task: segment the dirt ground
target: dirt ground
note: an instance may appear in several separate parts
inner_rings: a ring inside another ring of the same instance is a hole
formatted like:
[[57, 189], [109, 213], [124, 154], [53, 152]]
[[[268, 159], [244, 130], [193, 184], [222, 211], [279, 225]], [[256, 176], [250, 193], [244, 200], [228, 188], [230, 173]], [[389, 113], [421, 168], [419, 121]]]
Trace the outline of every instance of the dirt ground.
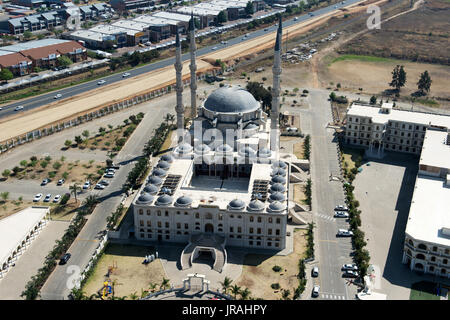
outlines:
[[52, 203], [47, 204], [51, 207], [50, 215], [50, 219], [53, 220], [70, 221], [77, 211], [77, 208], [81, 205], [81, 201], [77, 199], [77, 202], [72, 196], [71, 200], [70, 198], [66, 204], [67, 205], [60, 205]]
[[304, 202], [306, 199], [306, 197], [304, 193], [304, 185], [302, 184], [296, 184], [292, 187], [294, 187], [294, 201], [299, 204], [304, 204]]
[[[46, 159], [42, 158], [38, 162], [35, 167], [27, 167], [17, 174], [17, 176], [10, 177], [7, 179], [26, 179], [42, 181], [45, 178], [50, 178], [53, 182], [63, 178], [63, 173], [67, 172], [67, 176], [65, 184], [70, 183], [77, 183], [81, 184], [90, 179], [92, 182], [100, 178], [103, 173], [105, 164], [91, 160], [89, 161], [83, 161], [77, 160], [73, 162], [63, 161], [60, 159], [52, 159], [48, 161], [48, 165], [44, 168], [39, 164]], [[58, 170], [54, 168], [55, 163], [62, 164]], [[55, 176], [52, 178], [49, 174], [54, 172]]]
[[33, 201], [5, 200], [7, 201], [0, 200], [0, 220], [5, 218], [24, 209], [33, 205]]
[[[251, 297], [256, 298], [261, 298], [267, 300], [277, 300], [281, 298], [281, 289], [290, 290], [291, 299], [295, 289], [298, 287], [298, 263], [300, 259], [304, 257], [307, 242], [306, 239], [306, 231], [301, 229], [295, 229], [294, 238], [294, 252], [286, 256], [274, 256], [253, 254], [249, 254], [245, 257], [242, 274], [234, 283], [243, 288], [248, 288], [251, 292]], [[274, 283], [279, 283], [280, 289], [275, 291], [270, 286]], [[276, 272], [271, 269], [276, 265], [282, 267], [281, 272]]]
[[147, 265], [142, 264], [145, 255], [154, 254], [155, 252], [153, 247], [138, 246], [114, 244], [108, 244], [104, 254], [98, 262], [92, 274], [87, 281], [83, 288], [84, 293], [89, 296], [96, 293], [102, 288], [108, 272], [108, 267], [113, 265], [118, 267], [110, 274], [111, 283], [115, 281], [114, 291], [116, 297], [128, 296], [135, 293], [141, 298], [142, 290], [150, 291], [150, 284], [156, 284], [156, 290], [158, 290], [161, 283], [166, 275], [159, 258]]

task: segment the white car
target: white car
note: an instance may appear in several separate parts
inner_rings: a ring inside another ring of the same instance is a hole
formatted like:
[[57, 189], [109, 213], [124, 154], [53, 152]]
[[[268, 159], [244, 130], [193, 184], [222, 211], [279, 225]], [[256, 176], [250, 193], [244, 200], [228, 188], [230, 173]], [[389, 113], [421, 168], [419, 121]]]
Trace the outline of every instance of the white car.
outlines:
[[130, 76], [130, 73], [127, 72], [123, 74], [122, 77], [126, 77]]
[[312, 297], [317, 297], [319, 296], [320, 286], [317, 285], [313, 287], [312, 293]]
[[40, 193], [38, 194], [36, 194], [33, 200], [33, 202], [37, 202], [41, 199], [43, 195]]
[[341, 269], [343, 271], [349, 271], [347, 270], [353, 271], [357, 271], [358, 269], [357, 265], [355, 264], [344, 264]]
[[337, 236], [345, 237], [349, 237], [353, 236], [353, 232], [349, 230], [341, 229], [339, 229], [338, 232]]
[[297, 21], [298, 19], [298, 17], [296, 17], [295, 16], [294, 21]]
[[90, 185], [90, 182], [88, 181], [87, 180], [83, 186], [83, 189], [89, 189]]
[[349, 213], [344, 211], [336, 211], [334, 217], [341, 218], [347, 218], [349, 217]]
[[335, 207], [335, 211], [348, 211], [348, 207], [344, 205], [338, 205]]
[[99, 82], [98, 80], [98, 85], [101, 85], [107, 82], [104, 80], [100, 80]]
[[315, 267], [313, 267], [311, 274], [313, 277], [318, 277], [319, 275], [319, 269], [316, 265]]
[[54, 99], [57, 99], [62, 97], [62, 95], [60, 94], [58, 94], [54, 96]]
[[95, 189], [103, 189], [101, 190], [105, 189], [105, 186], [102, 184], [98, 183], [95, 185]]
[[18, 106], [16, 106], [14, 110], [15, 111], [19, 111], [23, 109], [24, 109], [24, 107], [20, 105]]
[[51, 198], [52, 195], [51, 194], [47, 194], [44, 199], [43, 201], [45, 202], [49, 202]]
[[114, 177], [114, 173], [110, 172], [107, 173], [103, 176], [106, 178], [113, 178]]
[[61, 197], [60, 195], [56, 195], [54, 199], [53, 200], [54, 203], [60, 202], [59, 201]]
[[350, 270], [348, 270], [344, 272], [343, 276], [346, 277], [355, 278], [359, 276], [358, 272]]

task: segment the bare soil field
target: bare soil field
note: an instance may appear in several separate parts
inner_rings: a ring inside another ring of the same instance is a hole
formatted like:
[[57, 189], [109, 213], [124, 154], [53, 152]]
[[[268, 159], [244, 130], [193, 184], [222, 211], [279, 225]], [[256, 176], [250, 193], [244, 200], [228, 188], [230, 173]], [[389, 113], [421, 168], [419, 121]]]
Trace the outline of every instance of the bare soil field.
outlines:
[[24, 209], [33, 205], [33, 201], [8, 200], [2, 201], [4, 200], [0, 200], [0, 220], [5, 218]]
[[[114, 285], [114, 293], [116, 297], [129, 296], [135, 292], [140, 298], [143, 290], [150, 291], [151, 287], [158, 290], [161, 283], [166, 275], [159, 258], [147, 265], [141, 264], [145, 256], [150, 254], [154, 254], [154, 247], [113, 244], [109, 243], [106, 248], [104, 255], [100, 258], [93, 272], [82, 289], [86, 295], [96, 294], [103, 286], [109, 266], [117, 266], [111, 274], [109, 278]], [[154, 288], [151, 284], [157, 285]]]
[[450, 2], [443, 0], [428, 0], [421, 7], [416, 10], [393, 19], [382, 24], [381, 29], [368, 32], [361, 36], [354, 39], [338, 50], [340, 54], [349, 53], [363, 55], [373, 55], [382, 57], [441, 64], [450, 65], [450, 52], [448, 49], [450, 45]]
[[[300, 259], [304, 257], [307, 242], [306, 237], [306, 231], [301, 229], [295, 229], [294, 238], [294, 252], [286, 256], [274, 256], [254, 254], [247, 254], [244, 260], [242, 274], [235, 282], [238, 286], [248, 288], [251, 292], [251, 297], [256, 298], [261, 298], [267, 300], [277, 300], [281, 298], [281, 289], [290, 290], [291, 298], [294, 291], [298, 286], [298, 263]], [[275, 283], [280, 284], [280, 289], [274, 291], [270, 286]], [[272, 269], [276, 264], [282, 268], [280, 272], [276, 272]]]

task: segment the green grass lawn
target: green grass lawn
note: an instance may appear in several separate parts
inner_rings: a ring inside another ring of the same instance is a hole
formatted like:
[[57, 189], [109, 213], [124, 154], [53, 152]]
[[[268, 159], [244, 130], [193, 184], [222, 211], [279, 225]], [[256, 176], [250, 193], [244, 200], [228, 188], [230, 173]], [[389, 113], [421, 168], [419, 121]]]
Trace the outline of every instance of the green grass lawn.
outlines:
[[421, 281], [413, 284], [411, 290], [410, 296], [410, 300], [440, 300], [440, 297], [436, 295], [435, 283], [425, 281]]

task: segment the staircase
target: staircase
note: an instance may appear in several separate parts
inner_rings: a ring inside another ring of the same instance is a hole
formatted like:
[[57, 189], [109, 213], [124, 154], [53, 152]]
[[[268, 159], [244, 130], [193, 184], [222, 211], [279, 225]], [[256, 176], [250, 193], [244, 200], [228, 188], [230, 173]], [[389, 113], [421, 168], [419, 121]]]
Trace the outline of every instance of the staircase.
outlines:
[[182, 270], [186, 270], [192, 267], [192, 257], [194, 252], [197, 247], [209, 248], [213, 250], [215, 255], [215, 260], [213, 266], [213, 270], [221, 273], [226, 264], [227, 254], [225, 248], [225, 238], [221, 236], [213, 234], [200, 234], [198, 235], [192, 235], [189, 243], [184, 249], [181, 255], [180, 260]]

